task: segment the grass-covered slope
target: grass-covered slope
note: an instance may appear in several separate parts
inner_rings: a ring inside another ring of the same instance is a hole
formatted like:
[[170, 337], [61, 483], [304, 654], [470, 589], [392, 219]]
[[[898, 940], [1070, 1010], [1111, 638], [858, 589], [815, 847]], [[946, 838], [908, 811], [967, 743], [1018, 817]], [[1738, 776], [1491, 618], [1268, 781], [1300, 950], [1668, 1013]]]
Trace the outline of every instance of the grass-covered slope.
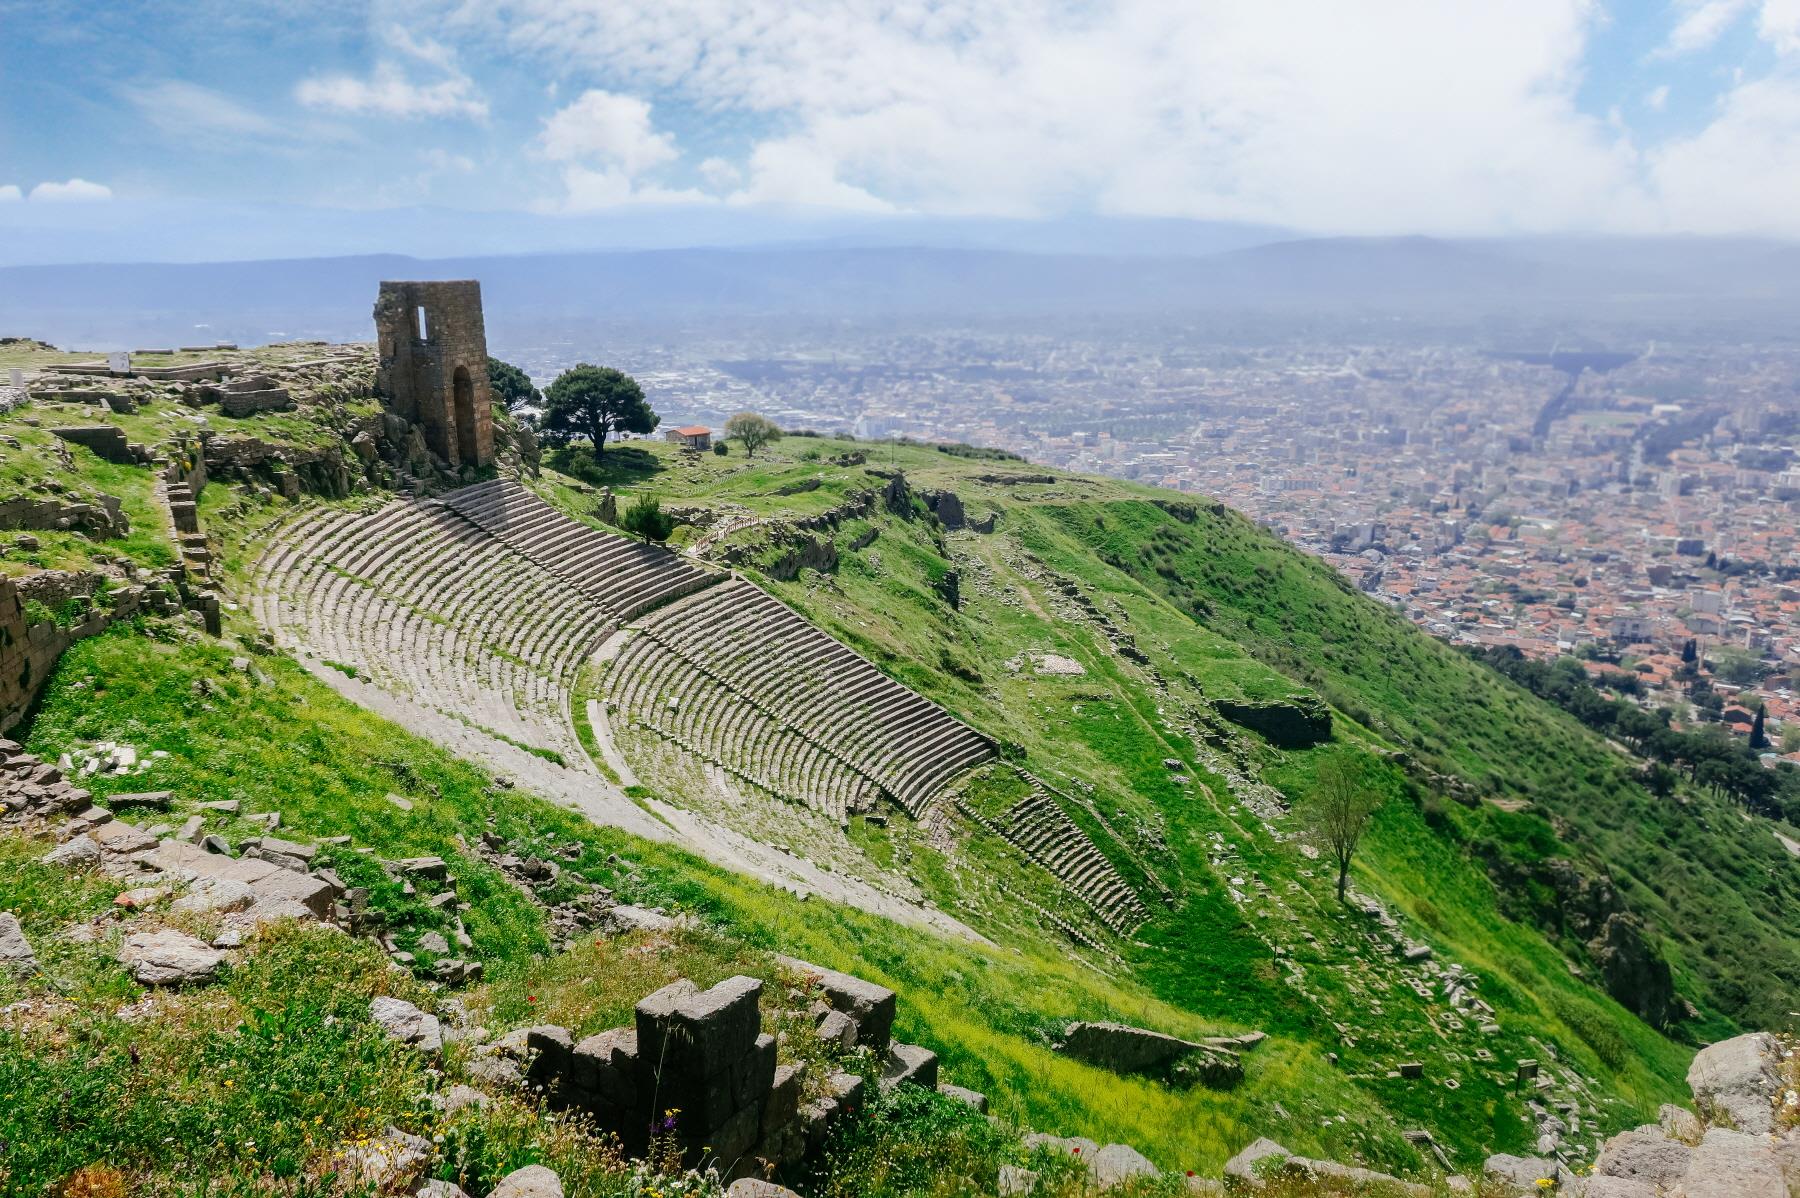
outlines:
[[[1154, 589], [1267, 664], [1318, 689], [1334, 706], [1441, 769], [1461, 774], [1487, 793], [1529, 801], [1571, 843], [1606, 869], [1631, 908], [1648, 919], [1663, 936], [1683, 993], [1709, 1013], [1749, 1026], [1778, 1026], [1800, 995], [1800, 871], [1770, 838], [1747, 827], [1732, 808], [1693, 796], [1660, 800], [1635, 782], [1633, 764], [1566, 714], [1417, 630], [1394, 613], [1366, 599], [1328, 568], [1288, 548], [1234, 513], [1204, 503], [1172, 513], [1167, 504], [1129, 502], [1039, 508], [1027, 513], [1044, 538], [1071, 541]], [[1451, 820], [1448, 831], [1477, 855], [1529, 860], [1544, 853], [1547, 839], [1530, 823], [1491, 806]], [[1722, 1024], [1702, 1021], [1698, 1035], [1725, 1030]]]
[[[1318, 565], [1232, 515], [1109, 481], [1050, 475], [1022, 463], [961, 458], [923, 447], [789, 439], [754, 462], [633, 447], [588, 480], [730, 514], [677, 537], [750, 566], [777, 563], [765, 583], [833, 633], [1006, 745], [1009, 756], [1055, 788], [1069, 813], [1158, 912], [1105, 969], [1122, 970], [1182, 1009], [1254, 1023], [1339, 1054], [1343, 1074], [1384, 1106], [1437, 1128], [1481, 1127], [1489, 1143], [1525, 1148], [1534, 1137], [1510, 1088], [1510, 1060], [1554, 1050], [1623, 1101], [1605, 1118], [1627, 1122], [1678, 1091], [1684, 1053], [1574, 974], [1564, 945], [1553, 944], [1490, 879], [1490, 857], [1579, 856], [1593, 846], [1560, 844], [1553, 826], [1535, 815], [1457, 808], [1392, 759], [1396, 749], [1474, 778], [1518, 776], [1505, 762], [1530, 755], [1548, 788], [1559, 742], [1606, 773], [1561, 779], [1596, 805], [1634, 800], [1622, 767], [1565, 717], [1390, 616]], [[1306, 795], [1321, 759], [1342, 754], [1389, 798], [1357, 864], [1356, 881], [1398, 917], [1406, 934], [1475, 973], [1501, 1031], [1449, 1009], [1332, 899], [1325, 869], [1298, 853], [1291, 819], [1266, 827], [1250, 808], [1260, 794]], [[950, 854], [932, 836], [901, 826], [853, 829], [881, 860], [905, 859], [944, 905], [996, 937], [1026, 943], [1047, 935], [1033, 907], [1079, 921], [1080, 911], [1046, 874], [970, 824]], [[925, 514], [926, 500], [877, 510], [807, 534], [836, 543], [836, 568], [781, 579], [780, 559], [795, 535], [781, 523], [790, 498], [816, 517], [886, 485], [899, 470], [916, 496], [954, 490], [971, 520], [998, 515], [995, 533], [946, 532]], [[1218, 724], [1211, 700], [1277, 698], [1303, 688], [1323, 692], [1339, 709], [1335, 740], [1317, 748], [1284, 751]], [[998, 767], [975, 777], [962, 797], [993, 814], [1018, 796], [1017, 777]], [[593, 511], [593, 493], [551, 477], [546, 490], [578, 513]], [[1388, 1077], [1398, 1063], [1422, 1057], [1438, 1082], [1422, 1086]], [[1080, 664], [1080, 674], [1036, 669], [1044, 653]], [[959, 605], [946, 601], [945, 578], [954, 572]]]
[[[351, 705], [284, 657], [258, 656], [250, 673], [229, 665], [255, 631], [240, 613], [225, 645], [147, 638], [122, 628], [70, 651], [29, 728], [32, 749], [52, 756], [82, 741], [119, 740], [170, 754], [128, 788], [169, 787], [186, 803], [235, 797], [303, 838], [345, 835], [387, 857], [436, 853], [450, 859], [471, 908], [463, 918], [489, 981], [469, 997], [502, 1023], [607, 1021], [628, 1006], [647, 977], [598, 950], [552, 955], [541, 911], [467, 848], [486, 830], [526, 844], [578, 846], [565, 868], [632, 901], [693, 911], [731, 946], [682, 967], [751, 969], [776, 950], [883, 981], [902, 992], [899, 1035], [941, 1051], [949, 1079], [989, 1092], [1003, 1116], [1046, 1131], [1134, 1143], [1163, 1166], [1207, 1172], [1259, 1134], [1299, 1151], [1414, 1171], [1429, 1162], [1400, 1132], [1422, 1125], [1465, 1167], [1490, 1150], [1530, 1151], [1537, 1133], [1511, 1075], [1516, 1058], [1558, 1061], [1552, 1098], [1583, 1103], [1583, 1137], [1641, 1122], [1681, 1093], [1687, 1053], [1601, 992], [1578, 939], [1558, 933], [1542, 864], [1564, 856], [1612, 876], [1672, 959], [1681, 991], [1705, 1012], [1685, 1035], [1772, 1021], [1795, 1004], [1795, 867], [1702, 796], [1659, 803], [1632, 783], [1630, 762], [1562, 714], [1357, 594], [1329, 570], [1228, 511], [1167, 493], [922, 447], [789, 438], [748, 461], [646, 444], [557, 458], [538, 485], [554, 502], [591, 519], [602, 487], [656, 496], [690, 516], [675, 543], [738, 568], [1002, 745], [1004, 760], [975, 772], [927, 821], [853, 819], [847, 841], [870, 861], [912, 875], [931, 898], [993, 943], [955, 942], [751, 882], [670, 848], [631, 841], [493, 778]], [[1070, 1019], [1115, 1019], [1185, 1035], [1259, 1028], [1271, 1033], [1236, 1090], [1176, 1090], [1067, 1061], [1049, 1047]], [[1113, 936], [1053, 877], [963, 812], [992, 819], [1028, 791], [1038, 779], [1152, 911], [1134, 936]], [[1339, 759], [1386, 800], [1359, 854], [1353, 880], [1396, 926], [1341, 905], [1283, 801], [1307, 795], [1324, 761]], [[1301, 690], [1323, 696], [1337, 715], [1331, 741], [1286, 750], [1219, 719], [1220, 700], [1277, 700]], [[208, 530], [240, 569], [289, 509], [284, 501], [217, 483], [201, 499]], [[344, 852], [336, 865], [352, 884], [370, 883], [410, 952], [434, 912]], [[995, 518], [993, 532], [947, 531], [929, 512], [953, 491], [972, 522]], [[1456, 774], [1503, 805], [1449, 802], [1431, 771]], [[700, 806], [678, 775], [640, 772], [660, 799]], [[1493, 1016], [1452, 998], [1443, 970], [1454, 966]], [[118, 998], [116, 971], [96, 970], [92, 997]], [[1402, 960], [1396, 942], [1429, 945], [1433, 962]], [[77, 458], [74, 477], [100, 480], [98, 465]]]
[[[1395, 1165], [1418, 1164], [1396, 1115], [1366, 1103], [1348, 1080], [1319, 1069], [1313, 1044], [1281, 1034], [1249, 1059], [1246, 1082], [1234, 1092], [1172, 1091], [1146, 1080], [1122, 1078], [1057, 1057], [1045, 1040], [1071, 1018], [1109, 1018], [1153, 1025], [1189, 1035], [1247, 1030], [1250, 1021], [1194, 1014], [1124, 977], [1105, 978], [1046, 946], [997, 947], [949, 940], [752, 882], [664, 846], [634, 841], [518, 790], [494, 786], [492, 778], [350, 704], [284, 658], [257, 657], [255, 674], [233, 669], [234, 646], [150, 640], [121, 627], [70, 649], [31, 728], [29, 749], [52, 757], [85, 741], [114, 740], [169, 753], [149, 773], [94, 787], [97, 794], [152, 785], [177, 791], [184, 810], [201, 801], [238, 798], [242, 815], [279, 810], [285, 835], [305, 839], [347, 835], [384, 857], [437, 854], [447, 859], [471, 908], [463, 917], [490, 982], [469, 1001], [492, 1010], [497, 1027], [560, 1019], [597, 1031], [654, 986], [632, 968], [608, 967], [605, 953], [548, 958], [541, 912], [466, 848], [486, 829], [528, 844], [582, 846], [564, 868], [628, 900], [694, 912], [737, 946], [707, 968], [736, 972], [760, 952], [780, 951], [892, 985], [902, 994], [896, 1035], [940, 1051], [948, 1078], [991, 1094], [996, 1111], [1028, 1127], [1137, 1144], [1166, 1167], [1215, 1172], [1226, 1157], [1260, 1134], [1282, 1134], [1296, 1151], [1345, 1156], [1361, 1152]], [[116, 1005], [123, 992], [117, 966], [96, 965], [63, 975], [77, 1002]], [[399, 926], [416, 926], [415, 899], [378, 886], [372, 900]], [[39, 908], [23, 887], [48, 884], [29, 874], [0, 888], [0, 907]], [[255, 827], [217, 819], [211, 826], [230, 836]], [[413, 803], [403, 812], [386, 797], [392, 792]], [[1293, 1122], [1271, 1115], [1283, 1103]], [[1347, 1117], [1320, 1127], [1324, 1114]]]
[[[1800, 997], [1800, 867], [1729, 808], [1697, 794], [1658, 800], [1634, 781], [1635, 764], [1571, 718], [1414, 627], [1325, 566], [1219, 504], [1112, 481], [1048, 473], [1024, 463], [957, 456], [931, 448], [809, 439], [783, 441], [752, 462], [633, 447], [593, 478], [679, 502], [697, 501], [761, 516], [822, 512], [882, 480], [867, 471], [904, 471], [914, 492], [952, 489], [971, 518], [997, 513], [997, 533], [945, 537], [922, 520], [876, 513], [877, 538], [866, 549], [842, 553], [866, 522], [838, 529], [839, 568], [771, 586], [899, 675], [1000, 739], [1041, 738], [1030, 758], [1080, 777], [1083, 764], [1103, 760], [1122, 802], [1140, 801], [1159, 784], [1149, 763], [1165, 755], [1155, 712], [1137, 718], [1154, 732], [1130, 762], [1067, 735], [1071, 720], [1093, 726], [1096, 714], [1062, 702], [1088, 685], [1019, 677], [1001, 667], [1021, 649], [1066, 652], [1119, 678], [1119, 695], [1143, 705], [1161, 684], [1188, 685], [1203, 698], [1271, 698], [1302, 686], [1332, 703], [1350, 740], [1405, 753], [1431, 770], [1462, 776], [1477, 793], [1512, 801], [1468, 809], [1422, 794], [1445, 851], [1525, 882], [1504, 897], [1510, 911], [1551, 921], [1560, 896], [1536, 882], [1543, 859], [1570, 854], [1587, 871], [1608, 873], [1631, 910], [1648, 921], [1675, 970], [1678, 989], [1702, 1011], [1694, 1036], [1780, 1022]], [[1071, 581], [1107, 609], [1081, 627], [1058, 589]], [[1107, 650], [1106, 635], [1122, 633], [1149, 658], [1158, 682]], [[951, 569], [961, 574], [962, 611], [943, 602], [940, 581]], [[726, 541], [765, 535], [755, 526]]]

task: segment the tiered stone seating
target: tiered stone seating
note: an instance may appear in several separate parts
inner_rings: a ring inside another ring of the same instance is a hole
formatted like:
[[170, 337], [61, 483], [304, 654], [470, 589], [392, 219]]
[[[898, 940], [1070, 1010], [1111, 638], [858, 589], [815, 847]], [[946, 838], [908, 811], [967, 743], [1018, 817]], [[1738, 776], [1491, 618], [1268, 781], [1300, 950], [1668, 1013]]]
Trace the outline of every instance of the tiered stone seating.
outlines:
[[1088, 837], [1050, 796], [1037, 789], [1014, 805], [1001, 820], [988, 820], [964, 804], [963, 810], [1019, 848], [1026, 856], [1049, 871], [1094, 912], [1101, 921], [1118, 934], [1130, 935], [1148, 919], [1149, 912], [1139, 897]]
[[571, 583], [621, 621], [718, 581], [722, 575], [694, 567], [673, 553], [591, 527], [565, 515], [514, 481], [501, 479], [464, 488], [445, 498], [445, 505], [513, 548], [516, 552]]
[[636, 722], [763, 790], [798, 799], [842, 823], [851, 812], [872, 809], [879, 792], [873, 782], [843, 767], [802, 732], [781, 722], [648, 636], [635, 635], [620, 652], [609, 675], [614, 703]]
[[[775, 598], [739, 578], [651, 612], [634, 623], [641, 634], [627, 650], [633, 663], [670, 656], [735, 698], [735, 706], [713, 695], [693, 723], [706, 733], [706, 755], [771, 790], [789, 794], [830, 812], [867, 810], [882, 794], [917, 816], [953, 777], [994, 755], [992, 743], [928, 700], [889, 678], [844, 645], [827, 636]], [[660, 730], [673, 723], [665, 700], [683, 696], [635, 688], [614, 690], [614, 698], [631, 719]], [[783, 735], [743, 734], [760, 719]], [[632, 671], [622, 657], [618, 677], [627, 678]]]
[[747, 582], [569, 519], [514, 482], [498, 481], [464, 488], [437, 502], [395, 502], [372, 514], [314, 513], [264, 556], [261, 606], [268, 625], [295, 644], [484, 730], [591, 768], [574, 735], [569, 691], [580, 664], [622, 623], [634, 631], [605, 666], [607, 698], [622, 716], [761, 789], [801, 801], [841, 822], [886, 797], [918, 816], [955, 776], [994, 756], [992, 743]]
[[359, 677], [428, 705], [460, 721], [525, 746], [553, 751], [577, 769], [590, 768], [572, 724], [569, 693], [579, 666], [612, 628], [605, 611], [563, 581], [441, 505], [395, 502], [374, 513], [323, 512], [303, 521], [266, 553], [259, 567], [260, 613], [270, 631], [326, 661], [352, 667]]

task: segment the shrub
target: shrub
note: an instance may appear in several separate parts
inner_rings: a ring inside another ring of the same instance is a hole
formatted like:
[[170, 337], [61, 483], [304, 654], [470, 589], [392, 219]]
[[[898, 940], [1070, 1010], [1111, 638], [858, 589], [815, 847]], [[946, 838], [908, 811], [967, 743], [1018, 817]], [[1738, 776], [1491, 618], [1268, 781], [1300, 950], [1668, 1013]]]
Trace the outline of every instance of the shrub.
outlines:
[[643, 537], [646, 543], [666, 541], [674, 530], [676, 520], [661, 510], [660, 501], [650, 496], [640, 496], [624, 514], [620, 526], [628, 533]]

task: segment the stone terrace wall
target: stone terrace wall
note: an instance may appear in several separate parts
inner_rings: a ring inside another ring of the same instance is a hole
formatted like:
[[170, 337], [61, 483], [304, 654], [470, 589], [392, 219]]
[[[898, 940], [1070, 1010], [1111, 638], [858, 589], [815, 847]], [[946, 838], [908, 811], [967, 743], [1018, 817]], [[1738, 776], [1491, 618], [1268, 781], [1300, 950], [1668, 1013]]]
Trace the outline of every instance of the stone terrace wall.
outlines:
[[96, 607], [81, 623], [67, 629], [52, 621], [27, 622], [24, 604], [31, 599], [51, 607], [77, 595], [95, 595], [104, 579], [102, 575], [44, 572], [19, 580], [0, 575], [0, 733], [18, 724], [50, 675], [59, 656], [73, 642], [101, 632], [115, 622], [145, 609], [170, 610], [174, 604], [161, 592], [150, 593], [144, 585], [127, 586]]

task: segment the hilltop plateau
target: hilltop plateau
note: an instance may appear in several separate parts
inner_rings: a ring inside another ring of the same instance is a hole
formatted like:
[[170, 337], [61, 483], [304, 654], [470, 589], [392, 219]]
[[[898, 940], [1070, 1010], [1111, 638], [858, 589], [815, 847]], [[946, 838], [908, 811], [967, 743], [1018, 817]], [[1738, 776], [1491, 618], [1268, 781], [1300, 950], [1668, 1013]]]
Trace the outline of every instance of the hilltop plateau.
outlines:
[[[517, 1170], [548, 1164], [571, 1194], [718, 1193], [722, 1177], [764, 1170], [805, 1194], [1190, 1193], [1221, 1179], [1279, 1194], [1373, 1186], [1447, 1192], [1458, 1174], [1497, 1194], [1553, 1187], [1597, 1195], [1700, 1194], [1727, 1165], [1776, 1196], [1800, 1174], [1791, 1046], [1741, 1033], [1790, 1030], [1800, 991], [1800, 864], [1752, 815], [1688, 780], [1653, 794], [1635, 757], [1477, 659], [1428, 637], [1316, 560], [1208, 499], [1056, 471], [983, 449], [787, 435], [747, 456], [654, 440], [550, 448], [495, 406], [492, 462], [454, 464], [383, 392], [378, 351], [316, 343], [134, 354], [129, 378], [33, 342], [5, 341], [0, 366], [29, 372], [24, 390], [0, 389], [0, 688], [0, 912], [0, 1136], [0, 1194], [448, 1192], [531, 1194]], [[1376, 802], [1341, 900], [1330, 846], [1307, 813], [1337, 778]], [[1639, 1191], [1587, 1180], [1640, 1180], [1616, 1134], [1658, 1123], [1660, 1172]], [[621, 532], [645, 498], [674, 521], [665, 546]], [[1698, 1047], [1719, 1040], [1739, 1055], [1691, 1068]]]

